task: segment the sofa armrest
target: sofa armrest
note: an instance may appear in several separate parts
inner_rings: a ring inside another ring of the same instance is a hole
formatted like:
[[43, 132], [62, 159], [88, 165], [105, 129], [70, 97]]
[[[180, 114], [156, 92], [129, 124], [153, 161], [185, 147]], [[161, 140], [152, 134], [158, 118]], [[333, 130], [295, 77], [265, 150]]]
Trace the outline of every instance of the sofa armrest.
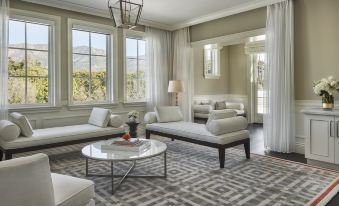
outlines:
[[147, 112], [144, 117], [144, 120], [145, 124], [149, 124], [156, 123], [157, 121], [156, 113], [154, 112]]
[[194, 113], [199, 113], [208, 114], [213, 110], [213, 106], [211, 105], [195, 105], [197, 104], [193, 105], [193, 109]]

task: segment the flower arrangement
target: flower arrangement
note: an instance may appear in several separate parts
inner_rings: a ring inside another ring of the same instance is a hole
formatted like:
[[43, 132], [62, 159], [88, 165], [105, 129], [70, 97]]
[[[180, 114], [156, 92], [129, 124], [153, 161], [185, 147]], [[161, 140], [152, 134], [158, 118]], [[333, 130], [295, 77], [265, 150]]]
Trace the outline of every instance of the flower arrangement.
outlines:
[[331, 109], [333, 108], [334, 98], [335, 94], [339, 91], [339, 81], [338, 81], [331, 76], [330, 77], [322, 79], [313, 83], [313, 89], [315, 94], [322, 97], [323, 107], [325, 109]]
[[131, 110], [128, 114], [128, 118], [130, 121], [135, 122], [136, 120], [136, 118], [137, 120], [139, 116], [139, 112], [138, 112], [134, 110], [132, 112]]

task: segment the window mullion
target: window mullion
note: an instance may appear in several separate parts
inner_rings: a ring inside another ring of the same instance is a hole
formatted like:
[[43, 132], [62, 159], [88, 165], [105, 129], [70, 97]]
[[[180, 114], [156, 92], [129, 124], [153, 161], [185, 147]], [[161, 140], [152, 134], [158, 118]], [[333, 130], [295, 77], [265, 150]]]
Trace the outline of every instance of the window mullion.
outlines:
[[28, 78], [27, 80], [28, 72], [28, 68], [27, 53], [27, 24], [25, 21], [25, 104], [27, 104], [27, 98], [28, 94], [27, 96], [28, 90], [28, 82], [27, 84]]
[[91, 54], [92, 56], [91, 52], [92, 54], [91, 49], [91, 32], [89, 32], [89, 96], [92, 102], [92, 71], [91, 73], [92, 69], [92, 67]]

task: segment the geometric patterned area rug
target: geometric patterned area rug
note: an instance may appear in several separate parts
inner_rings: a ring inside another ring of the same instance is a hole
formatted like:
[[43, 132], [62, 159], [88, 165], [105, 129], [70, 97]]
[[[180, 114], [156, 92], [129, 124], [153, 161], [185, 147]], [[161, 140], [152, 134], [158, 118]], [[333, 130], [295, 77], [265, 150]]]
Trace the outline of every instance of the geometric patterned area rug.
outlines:
[[[225, 169], [219, 169], [218, 150], [180, 141], [171, 141], [165, 138], [155, 137], [167, 144], [167, 178], [127, 178], [115, 194], [111, 194], [110, 177], [85, 177], [85, 158], [81, 156], [80, 152], [51, 156], [50, 161], [52, 172], [64, 174], [87, 179], [94, 181], [96, 194], [95, 201], [97, 206], [108, 206], [112, 205], [131, 206], [138, 205], [142, 206], [157, 205], [188, 205], [196, 206], [225, 205], [243, 205], [247, 206], [260, 205], [279, 205], [294, 206], [307, 204], [339, 177], [339, 173], [294, 162], [259, 155], [251, 154], [251, 159], [247, 161], [243, 150], [230, 148], [226, 150]], [[138, 161], [134, 170], [133, 174], [163, 174], [163, 155], [149, 159]], [[111, 173], [108, 163], [89, 160], [89, 166], [90, 172], [100, 174]], [[127, 168], [129, 163], [122, 162], [115, 164], [115, 175]]]

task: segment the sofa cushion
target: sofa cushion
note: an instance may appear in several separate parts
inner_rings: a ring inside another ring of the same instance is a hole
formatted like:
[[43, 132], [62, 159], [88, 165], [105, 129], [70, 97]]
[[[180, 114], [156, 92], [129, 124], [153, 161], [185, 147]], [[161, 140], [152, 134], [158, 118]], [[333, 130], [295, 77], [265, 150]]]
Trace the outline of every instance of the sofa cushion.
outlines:
[[157, 106], [154, 108], [156, 115], [158, 123], [159, 122], [172, 122], [181, 121], [183, 120], [183, 116], [181, 111], [179, 107], [177, 106]]
[[26, 116], [22, 115], [22, 114], [15, 112], [13, 113], [11, 113], [10, 116], [13, 122], [14, 123], [20, 127], [21, 133], [23, 136], [28, 137], [32, 136], [33, 134], [33, 130], [31, 125]]
[[[55, 206], [53, 191], [52, 181], [50, 171], [48, 156], [44, 154], [36, 154], [31, 156], [25, 157], [16, 158], [11, 160], [5, 161], [0, 162], [0, 201], [1, 201], [0, 205], [7, 206]], [[21, 139], [27, 139], [26, 137]]]
[[220, 102], [216, 102], [215, 105], [215, 109], [218, 110], [222, 110], [226, 109], [226, 105], [225, 101], [218, 101]]
[[151, 124], [157, 122], [157, 120], [156, 113], [154, 112], [147, 112], [144, 117], [144, 122], [147, 124]]
[[53, 184], [54, 191], [55, 205], [58, 206], [83, 206], [87, 204], [95, 195], [94, 188], [94, 184], [92, 181], [73, 177], [59, 174], [52, 173], [51, 175]]
[[221, 135], [214, 135], [206, 129], [206, 125], [189, 122], [179, 121], [181, 122], [158, 123], [150, 124], [146, 125], [146, 129], [147, 129], [164, 133], [169, 134], [180, 136], [207, 142], [219, 144], [227, 144], [236, 141], [249, 138], [249, 133], [247, 130], [243, 130], [230, 133]]
[[234, 117], [238, 114], [237, 113], [235, 110], [226, 109], [224, 110], [212, 110], [209, 116], [209, 120], [213, 120], [229, 118]]
[[111, 111], [107, 109], [94, 107], [91, 112], [90, 117], [88, 121], [88, 123], [99, 127], [107, 127], [108, 123], [110, 119]]
[[108, 125], [113, 126], [111, 127], [115, 127], [117, 128], [123, 125], [123, 121], [120, 115], [114, 115], [112, 114], [111, 113], [110, 118]]
[[118, 128], [110, 127], [103, 128], [89, 124], [85, 124], [81, 125], [77, 125], [60, 127], [41, 129], [34, 130], [33, 136], [28, 138], [18, 138], [12, 141], [4, 141], [0, 140], [0, 145], [5, 149], [9, 149], [22, 148], [32, 146], [42, 145], [54, 143], [70, 141], [72, 140], [87, 139], [93, 137], [107, 136], [120, 133], [124, 133], [125, 131], [124, 127], [122, 126]]
[[247, 128], [247, 123], [248, 125], [246, 118], [242, 117], [233, 117], [229, 118], [213, 120], [208, 121], [206, 125], [207, 130], [211, 132], [212, 134], [216, 135], [220, 135], [229, 133], [237, 131], [244, 130]]
[[20, 133], [20, 128], [15, 124], [7, 120], [0, 120], [0, 137], [5, 141], [10, 141], [15, 139], [19, 137]]

